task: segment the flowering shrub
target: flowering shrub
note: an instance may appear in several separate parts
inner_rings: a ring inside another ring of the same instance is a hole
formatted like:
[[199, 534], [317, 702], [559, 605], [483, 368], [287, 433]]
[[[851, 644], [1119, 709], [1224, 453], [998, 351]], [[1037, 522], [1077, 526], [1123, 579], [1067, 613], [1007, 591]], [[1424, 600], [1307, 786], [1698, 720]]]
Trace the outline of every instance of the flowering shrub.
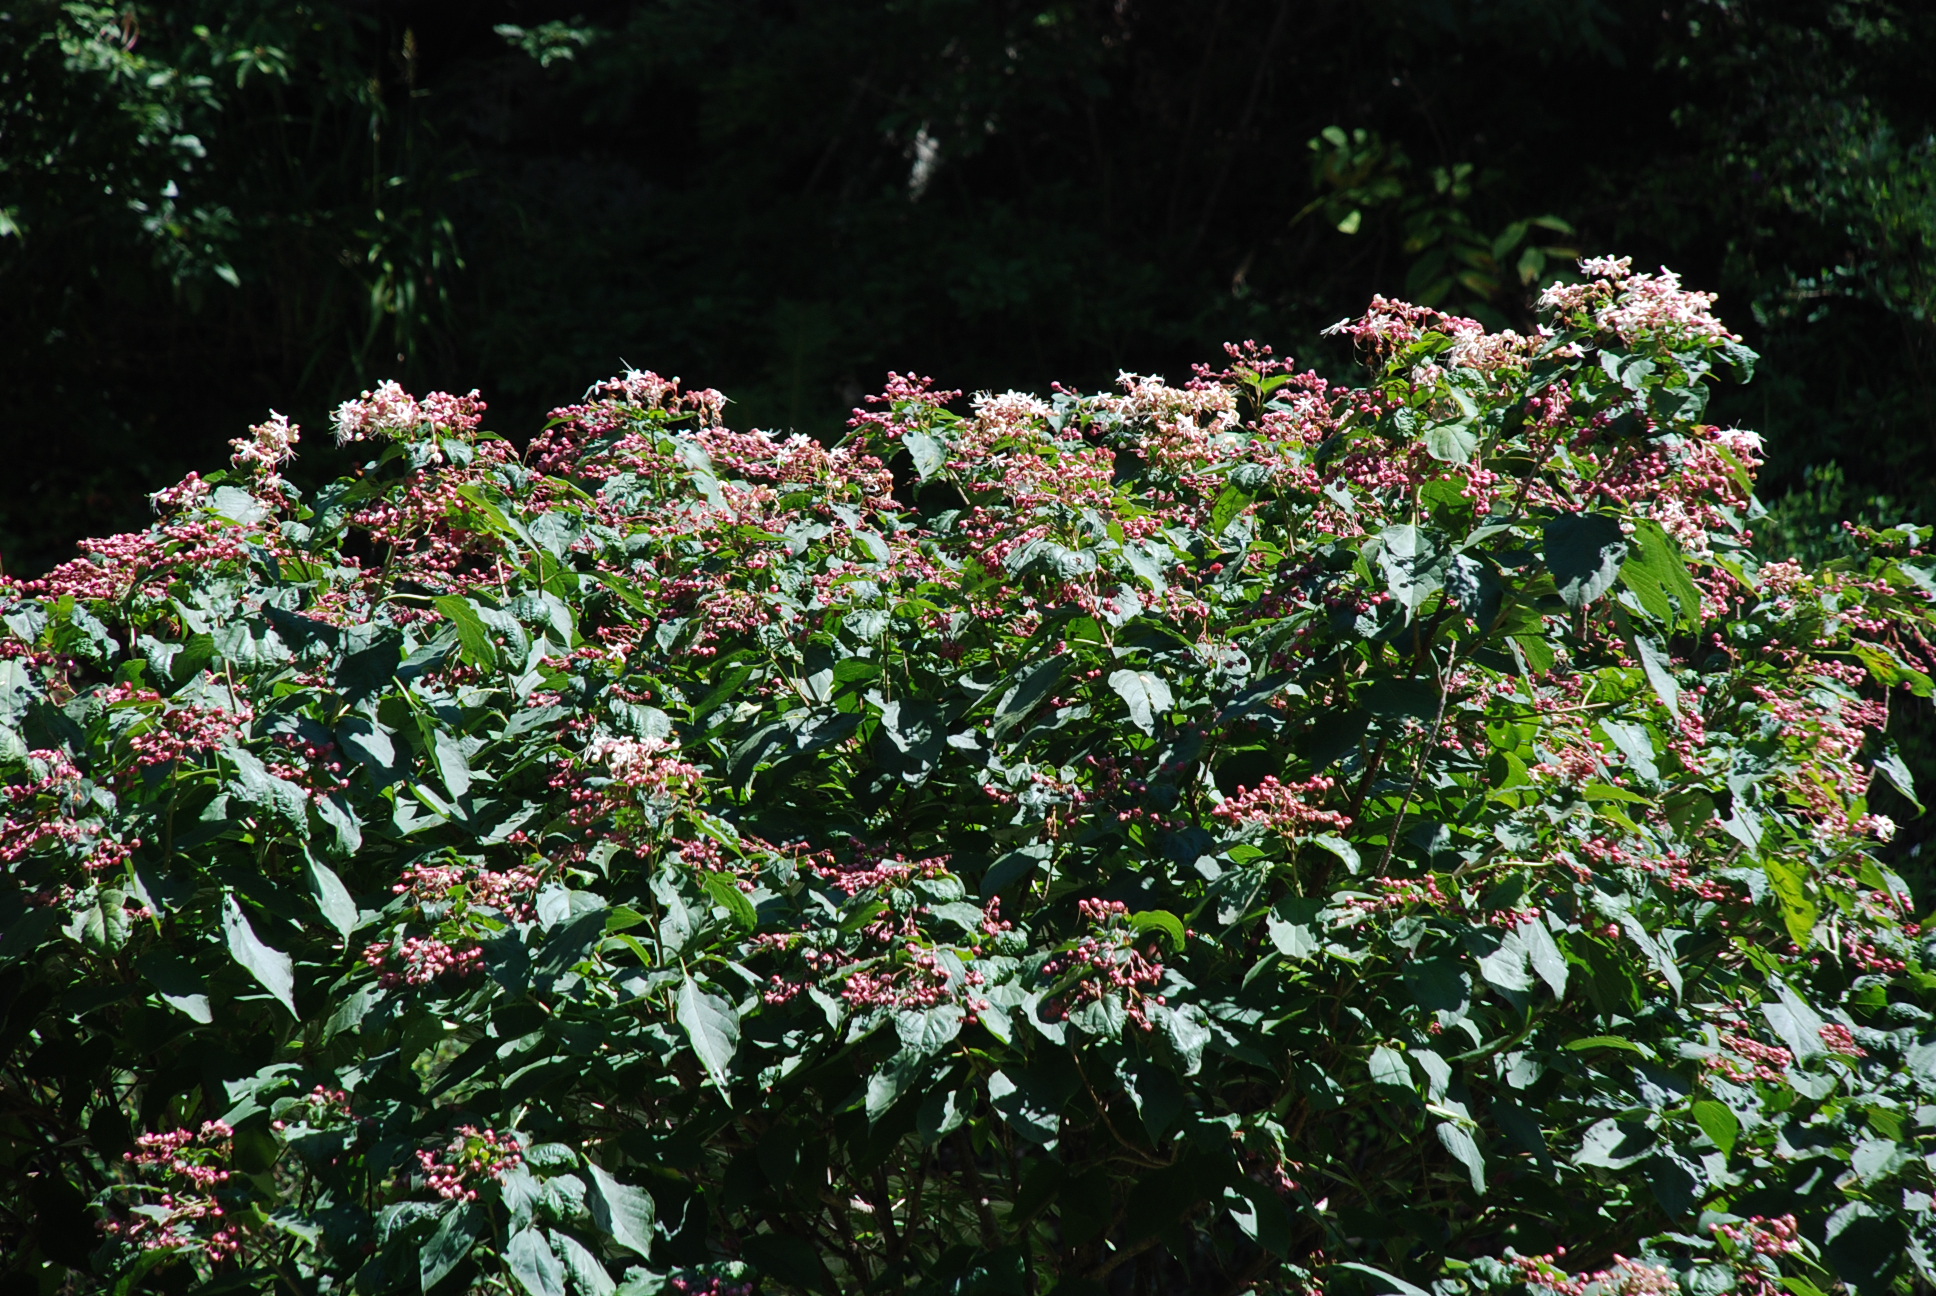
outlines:
[[1860, 532], [1862, 556], [1813, 571], [1752, 548], [1754, 436], [1701, 421], [1709, 376], [1752, 362], [1700, 293], [1604, 260], [1545, 298], [1548, 326], [1526, 338], [1387, 300], [1349, 324], [1370, 379], [1339, 388], [1249, 345], [1183, 387], [1127, 375], [1114, 393], [973, 398], [898, 377], [837, 446], [728, 429], [720, 396], [632, 372], [560, 411], [525, 455], [480, 429], [479, 399], [383, 390], [343, 406], [338, 433], [373, 449], [365, 470], [305, 497], [279, 475], [298, 431], [275, 418], [238, 444], [234, 468], [165, 491], [160, 522], [0, 595], [5, 1198], [16, 1266], [67, 1265], [67, 1291], [195, 1286], [286, 1292], [981, 1292], [1223, 1291], [1664, 1293], [1886, 1291], [1932, 1276], [1933, 953], [1910, 891], [1876, 856], [1893, 827], [1867, 800], [1878, 774], [1914, 796], [1884, 733], [1891, 705], [1931, 695], [1933, 562], [1917, 529]]

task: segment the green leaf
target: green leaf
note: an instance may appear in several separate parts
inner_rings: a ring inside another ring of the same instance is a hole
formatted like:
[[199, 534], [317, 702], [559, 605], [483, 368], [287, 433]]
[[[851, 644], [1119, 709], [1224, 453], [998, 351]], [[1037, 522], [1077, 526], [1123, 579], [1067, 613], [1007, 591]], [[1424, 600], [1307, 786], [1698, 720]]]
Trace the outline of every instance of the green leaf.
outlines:
[[1387, 528], [1379, 534], [1378, 563], [1385, 576], [1392, 597], [1412, 615], [1429, 598], [1443, 587], [1444, 574], [1442, 557], [1437, 545], [1427, 533], [1409, 523], [1400, 523]]
[[1213, 1038], [1209, 1017], [1202, 1007], [1195, 1004], [1187, 1004], [1180, 1006], [1159, 1004], [1147, 1011], [1147, 1015], [1174, 1056], [1174, 1062], [1185, 1076], [1194, 1075], [1200, 1069], [1203, 1053]]
[[1739, 1118], [1733, 1110], [1724, 1104], [1713, 1100], [1702, 1100], [1693, 1104], [1692, 1113], [1697, 1123], [1703, 1131], [1725, 1156], [1730, 1156], [1736, 1144], [1740, 1128]]
[[1763, 1017], [1798, 1061], [1821, 1055], [1828, 1050], [1821, 1037], [1821, 1032], [1826, 1023], [1818, 1011], [1784, 982], [1776, 980], [1773, 986], [1776, 996], [1772, 1001], [1764, 1000], [1761, 1006]]
[[433, 727], [431, 731], [431, 747], [438, 771], [450, 795], [454, 798], [464, 797], [470, 790], [472, 775], [461, 739], [456, 735], [440, 727]]
[[619, 1245], [642, 1257], [648, 1257], [657, 1211], [653, 1198], [643, 1189], [621, 1183], [601, 1167], [592, 1163], [586, 1163], [591, 1182], [588, 1200], [596, 1226]]
[[305, 862], [305, 874], [309, 889], [323, 915], [343, 938], [347, 939], [358, 926], [358, 908], [338, 875], [326, 864], [312, 855], [308, 855]]
[[946, 467], [947, 453], [945, 444], [937, 437], [919, 430], [908, 430], [901, 438], [903, 445], [907, 450], [921, 481], [925, 482]]
[[203, 979], [185, 959], [167, 949], [153, 949], [136, 960], [136, 967], [154, 985], [159, 996], [168, 1004], [200, 1024], [207, 1025], [212, 1022], [210, 1002]]
[[1886, 686], [1907, 684], [1914, 695], [1920, 698], [1930, 697], [1936, 686], [1928, 675], [1909, 665], [1890, 646], [1857, 640], [1849, 643], [1848, 648], [1865, 666], [1876, 681]]
[[990, 1074], [987, 1082], [990, 1105], [1018, 1134], [1034, 1143], [1052, 1147], [1060, 1133], [1060, 1118], [1057, 1108], [1045, 1090], [1026, 1073], [1020, 1073], [1020, 1079], [1012, 1078], [1000, 1069]]
[[1233, 483], [1223, 486], [1213, 505], [1209, 525], [1209, 535], [1221, 536], [1229, 526], [1254, 500], [1256, 496]]
[[333, 849], [335, 854], [344, 857], [354, 856], [363, 844], [361, 820], [340, 792], [332, 792], [329, 796], [315, 800], [312, 804], [319, 818], [334, 831]]
[[746, 931], [752, 931], [758, 927], [758, 916], [752, 902], [741, 889], [735, 877], [731, 874], [707, 872], [701, 876], [702, 885], [712, 900], [728, 911], [736, 924]]
[[1528, 951], [1515, 928], [1500, 944], [1497, 949], [1479, 960], [1479, 968], [1485, 979], [1496, 988], [1513, 993], [1523, 993], [1531, 990], [1535, 983], [1528, 967]]
[[870, 1126], [886, 1115], [904, 1095], [914, 1088], [927, 1069], [928, 1055], [924, 1052], [904, 1048], [872, 1072], [866, 1083], [865, 1111]]
[[222, 922], [230, 954], [294, 1016], [298, 1016], [293, 1000], [293, 964], [289, 956], [266, 945], [258, 937], [232, 894], [224, 894]]
[[1129, 916], [1130, 923], [1139, 932], [1159, 932], [1163, 934], [1172, 952], [1180, 953], [1186, 946], [1186, 930], [1181, 920], [1174, 914], [1161, 910], [1135, 912]]
[[1505, 587], [1496, 567], [1489, 561], [1462, 553], [1453, 556], [1445, 568], [1445, 589], [1481, 630], [1490, 629], [1496, 621], [1503, 602]]
[[1032, 874], [1046, 862], [1051, 854], [1046, 844], [1036, 844], [1007, 853], [996, 860], [982, 877], [979, 888], [982, 897], [992, 897]]
[[1876, 756], [1874, 762], [1875, 770], [1891, 784], [1921, 813], [1925, 808], [1915, 794], [1913, 777], [1908, 767], [1892, 744], [1887, 744]]
[[1423, 442], [1428, 454], [1439, 461], [1457, 464], [1469, 463], [1480, 442], [1480, 433], [1467, 420], [1437, 424], [1424, 433]]
[[1622, 1037], [1607, 1035], [1600, 1035], [1569, 1041], [1563, 1046], [1569, 1050], [1577, 1052], [1597, 1048], [1608, 1048], [1635, 1053], [1650, 1057], [1654, 1055], [1651, 1049]]
[[894, 1014], [895, 1028], [904, 1050], [919, 1061], [939, 1052], [958, 1036], [963, 1013], [958, 1005], [945, 1003], [926, 1008], [896, 1010]]
[[1132, 722], [1146, 734], [1153, 734], [1158, 720], [1174, 705], [1174, 697], [1167, 683], [1160, 677], [1148, 671], [1120, 669], [1108, 676], [1109, 685], [1127, 704]]
[[461, 655], [468, 664], [487, 672], [494, 672], [498, 666], [497, 648], [492, 635], [470, 601], [458, 595], [445, 595], [434, 599], [434, 606], [450, 621], [457, 633]]
[[1351, 843], [1333, 834], [1319, 832], [1304, 840], [1306, 844], [1320, 847], [1338, 858], [1352, 875], [1356, 875], [1361, 871], [1362, 863], [1358, 852]]
[[1640, 1162], [1653, 1154], [1658, 1142], [1657, 1135], [1638, 1121], [1606, 1118], [1597, 1122], [1587, 1130], [1581, 1141], [1581, 1149], [1572, 1157], [1576, 1165], [1621, 1170]]
[[1562, 514], [1548, 521], [1543, 528], [1543, 554], [1564, 602], [1577, 612], [1603, 595], [1616, 580], [1629, 548], [1618, 519], [1600, 513]]
[[488, 1223], [487, 1212], [469, 1201], [460, 1201], [446, 1211], [438, 1227], [419, 1253], [420, 1290], [427, 1293], [468, 1256], [476, 1243], [483, 1235]]
[[1390, 1285], [1392, 1296], [1432, 1296], [1427, 1291], [1375, 1267], [1357, 1262], [1345, 1261], [1339, 1263], [1337, 1267], [1358, 1271], [1379, 1279]]
[[1808, 878], [1805, 868], [1779, 855], [1769, 854], [1762, 858], [1761, 863], [1777, 897], [1788, 933], [1797, 946], [1805, 950], [1812, 945], [1814, 927], [1819, 919], [1819, 910], [1808, 894]]
[[1285, 956], [1301, 960], [1311, 958], [1322, 946], [1315, 924], [1323, 902], [1315, 898], [1286, 897], [1278, 902], [1266, 916], [1266, 931], [1274, 946]]
[[1402, 1089], [1411, 1092], [1414, 1088], [1412, 1076], [1403, 1054], [1385, 1045], [1379, 1045], [1373, 1049], [1368, 1062], [1371, 1081], [1375, 1084]]
[[1451, 1121], [1442, 1121], [1436, 1125], [1436, 1134], [1441, 1144], [1467, 1169], [1474, 1192], [1483, 1195], [1486, 1189], [1485, 1170], [1483, 1158], [1471, 1132], [1461, 1124]]
[[1034, 707], [1050, 695], [1061, 681], [1066, 665], [1064, 658], [1053, 657], [1028, 665], [1017, 673], [1014, 684], [1003, 693], [996, 706], [995, 716], [988, 732], [999, 740], [1028, 716]]
[[1531, 922], [1522, 925], [1515, 930], [1525, 946], [1532, 969], [1549, 987], [1557, 1000], [1564, 1000], [1568, 974], [1566, 961], [1543, 919], [1536, 918]]
[[564, 1268], [540, 1230], [534, 1226], [527, 1226], [512, 1236], [502, 1253], [506, 1267], [530, 1296], [566, 1296]]
[[271, 773], [262, 761], [245, 748], [233, 747], [224, 752], [236, 770], [236, 777], [228, 784], [235, 801], [271, 814], [302, 836], [308, 836], [310, 798], [304, 789]]
[[677, 1017], [706, 1073], [723, 1095], [728, 1093], [728, 1069], [736, 1052], [739, 1038], [739, 1017], [729, 1001], [700, 989], [688, 974], [682, 980], [676, 1003]]
[[549, 1236], [554, 1251], [562, 1262], [572, 1287], [584, 1296], [611, 1296], [618, 1286], [591, 1251], [569, 1234], [551, 1229]]
[[1678, 685], [1672, 671], [1672, 661], [1666, 650], [1647, 636], [1636, 633], [1631, 640], [1645, 674], [1656, 695], [1672, 716], [1680, 718]]
[[1650, 519], [1636, 520], [1630, 540], [1631, 552], [1621, 566], [1620, 578], [1649, 614], [1665, 625], [1681, 624], [1691, 630], [1698, 630], [1701, 618], [1700, 593], [1693, 581], [1677, 544], [1658, 523]]

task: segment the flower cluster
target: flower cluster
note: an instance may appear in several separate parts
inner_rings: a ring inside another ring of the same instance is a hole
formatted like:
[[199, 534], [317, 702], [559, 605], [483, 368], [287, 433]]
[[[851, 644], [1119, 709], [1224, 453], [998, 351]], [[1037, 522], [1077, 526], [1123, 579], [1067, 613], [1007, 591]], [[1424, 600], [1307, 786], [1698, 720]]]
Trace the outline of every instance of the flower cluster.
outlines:
[[1241, 789], [1214, 809], [1213, 814], [1232, 823], [1262, 824], [1272, 831], [1288, 837], [1302, 837], [1316, 831], [1342, 831], [1350, 828], [1351, 817], [1341, 811], [1324, 810], [1313, 804], [1310, 798], [1319, 797], [1335, 788], [1335, 779], [1319, 775], [1301, 783], [1286, 784], [1268, 775], [1255, 789]]
[[181, 760], [191, 752], [214, 751], [244, 736], [255, 718], [254, 709], [246, 699], [235, 703], [234, 709], [193, 703], [169, 703], [157, 692], [122, 683], [106, 691], [103, 699], [110, 705], [125, 704], [138, 708], [146, 714], [130, 733], [129, 745], [137, 764], [147, 767]]
[[476, 906], [495, 910], [511, 922], [529, 922], [535, 914], [534, 896], [542, 881], [537, 871], [523, 865], [500, 871], [457, 865], [424, 865], [407, 868], [391, 889], [396, 895], [409, 895], [419, 908], [446, 908], [464, 910]]
[[426, 985], [447, 974], [462, 979], [483, 971], [484, 950], [478, 945], [456, 946], [440, 938], [412, 936], [397, 942], [378, 942], [367, 945], [362, 954], [362, 961], [369, 967], [379, 971], [379, 985], [386, 987]]
[[755, 1284], [751, 1282], [741, 1282], [715, 1276], [693, 1278], [674, 1276], [668, 1280], [667, 1286], [684, 1296], [753, 1296]]
[[244, 1240], [239, 1226], [226, 1220], [226, 1210], [218, 1194], [231, 1176], [226, 1164], [232, 1155], [233, 1130], [222, 1121], [207, 1121], [196, 1130], [184, 1129], [138, 1136], [136, 1149], [123, 1154], [123, 1162], [133, 1177], [123, 1188], [136, 1199], [127, 1213], [110, 1218], [102, 1225], [107, 1233], [143, 1250], [198, 1248], [207, 1259], [218, 1262], [238, 1254]]
[[1082, 898], [1077, 907], [1085, 921], [1102, 930], [1081, 935], [1072, 948], [1045, 961], [1039, 975], [1046, 984], [1060, 985], [1060, 992], [1044, 1008], [1052, 1017], [1068, 1017], [1084, 1006], [1113, 997], [1119, 1001], [1128, 1019], [1145, 1031], [1153, 1029], [1148, 1009], [1167, 1004], [1166, 997], [1153, 991], [1162, 981], [1166, 967], [1157, 959], [1152, 945], [1137, 946], [1137, 932], [1127, 923], [1128, 909], [1124, 902]]
[[87, 781], [64, 750], [40, 749], [28, 753], [28, 762], [37, 775], [32, 781], [7, 786], [4, 790], [6, 813], [0, 817], [0, 865], [11, 867], [29, 860], [62, 856], [75, 862], [88, 873], [97, 875], [119, 867], [141, 840], [137, 838], [125, 843], [112, 839], [101, 816], [85, 812], [98, 808], [92, 783]]
[[1868, 1055], [1867, 1050], [1858, 1045], [1849, 1026], [1838, 1023], [1828, 1023], [1818, 1028], [1818, 1034], [1823, 1043], [1830, 1051], [1846, 1057], [1859, 1059]]
[[859, 970], [848, 975], [841, 989], [841, 997], [856, 1008], [926, 1009], [951, 999], [955, 992], [952, 975], [931, 953], [912, 946], [905, 962], [878, 970]]
[[249, 428], [249, 437], [232, 439], [230, 443], [234, 450], [231, 460], [235, 467], [273, 477], [275, 469], [295, 456], [294, 446], [300, 442], [300, 428], [283, 415], [272, 410], [269, 420]]
[[440, 1148], [418, 1150], [416, 1154], [427, 1186], [445, 1200], [476, 1201], [479, 1195], [479, 1185], [486, 1180], [501, 1182], [508, 1171], [523, 1163], [523, 1148], [516, 1135], [463, 1124], [449, 1142]]
[[1782, 1083], [1784, 1079], [1782, 1072], [1794, 1062], [1793, 1054], [1787, 1048], [1764, 1044], [1740, 1033], [1722, 1032], [1721, 1043], [1746, 1063], [1721, 1054], [1710, 1055], [1704, 1065], [1731, 1078], [1740, 1080], [1755, 1079], [1770, 1083]]
[[809, 865], [817, 875], [852, 896], [869, 889], [903, 886], [915, 879], [933, 879], [946, 873], [951, 860], [949, 855], [940, 855], [909, 862], [897, 855], [886, 855], [862, 843], [854, 842], [852, 857], [839, 863], [834, 862], [830, 853], [809, 858]]
[[1779, 1274], [1776, 1264], [1781, 1257], [1800, 1253], [1803, 1247], [1797, 1218], [1791, 1213], [1776, 1217], [1755, 1215], [1738, 1222], [1716, 1222], [1711, 1227], [1714, 1236], [1731, 1259], [1735, 1278], [1735, 1289], [1747, 1296], [1773, 1296], [1784, 1289], [1778, 1283]]
[[339, 445], [375, 437], [398, 437], [429, 427], [446, 432], [469, 433], [476, 428], [486, 407], [476, 390], [462, 397], [436, 391], [418, 401], [394, 381], [386, 381], [373, 391], [365, 390], [359, 398], [341, 403], [334, 414], [335, 433]]
[[1511, 1263], [1529, 1289], [1557, 1296], [1678, 1296], [1680, 1285], [1673, 1272], [1661, 1266], [1615, 1254], [1613, 1267], [1575, 1275], [1567, 1272], [1558, 1262], [1566, 1255], [1566, 1247], [1538, 1256], [1511, 1256]]
[[292, 1123], [311, 1128], [336, 1128], [358, 1123], [351, 1107], [351, 1098], [347, 1091], [319, 1084], [295, 1100], [287, 1116], [279, 1117], [271, 1122], [271, 1127], [280, 1133], [289, 1129]]
[[1629, 346], [1664, 334], [1710, 342], [1739, 342], [1738, 336], [1727, 330], [1711, 312], [1717, 295], [1684, 288], [1677, 274], [1664, 268], [1656, 275], [1634, 273], [1630, 257], [1596, 257], [1581, 262], [1583, 282], [1572, 284], [1556, 283], [1543, 291], [1539, 299], [1539, 309], [1553, 313], [1567, 322], [1611, 335]]

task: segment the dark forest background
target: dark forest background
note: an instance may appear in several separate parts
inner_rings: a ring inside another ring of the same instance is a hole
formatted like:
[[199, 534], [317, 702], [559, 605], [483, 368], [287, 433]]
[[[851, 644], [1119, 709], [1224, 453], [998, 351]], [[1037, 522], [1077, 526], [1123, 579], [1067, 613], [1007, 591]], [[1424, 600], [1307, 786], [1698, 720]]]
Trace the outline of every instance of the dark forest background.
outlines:
[[1035, 0], [650, 0], [314, 0], [298, 3], [0, 0], [0, 426], [10, 468], [0, 481], [0, 562], [24, 575], [71, 556], [76, 538], [143, 524], [148, 491], [224, 461], [226, 440], [276, 407], [310, 427], [301, 470], [331, 473], [325, 411], [376, 380], [485, 392], [496, 430], [522, 438], [590, 382], [631, 363], [725, 390], [741, 423], [837, 435], [850, 407], [894, 368], [970, 389], [1107, 384], [1120, 368], [1182, 377], [1226, 340], [1259, 338], [1324, 369], [1350, 362], [1315, 333], [1380, 291], [1523, 324], [1531, 291], [1583, 253], [1625, 253], [1721, 292], [1723, 316], [1765, 356], [1759, 377], [1716, 409], [1769, 438], [1768, 527], [1811, 554], [1835, 545], [1832, 517], [1922, 512], [1936, 482], [1931, 303], [1936, 262], [1935, 6], [1716, 0]]

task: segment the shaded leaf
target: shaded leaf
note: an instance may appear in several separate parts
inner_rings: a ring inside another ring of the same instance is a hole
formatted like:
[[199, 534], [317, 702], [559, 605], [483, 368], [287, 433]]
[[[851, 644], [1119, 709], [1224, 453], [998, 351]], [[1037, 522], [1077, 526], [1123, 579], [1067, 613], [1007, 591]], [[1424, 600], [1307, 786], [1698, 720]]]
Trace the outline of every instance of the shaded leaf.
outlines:
[[305, 859], [305, 876], [311, 893], [324, 917], [346, 940], [356, 928], [358, 921], [358, 908], [338, 875], [324, 862], [311, 855]]
[[728, 1069], [737, 1050], [739, 1035], [739, 1018], [731, 1003], [700, 988], [689, 975], [682, 979], [676, 1005], [677, 1017], [706, 1073], [724, 1095], [728, 1087]]
[[1153, 734], [1158, 720], [1174, 705], [1174, 697], [1167, 683], [1160, 677], [1148, 671], [1120, 669], [1109, 675], [1108, 683], [1128, 706], [1131, 721], [1147, 734]]
[[649, 1255], [656, 1216], [655, 1202], [645, 1190], [621, 1183], [596, 1163], [586, 1163], [590, 1184], [588, 1201], [597, 1227], [621, 1246], [642, 1257]]
[[289, 956], [270, 947], [259, 939], [233, 895], [225, 894], [223, 900], [223, 927], [231, 955], [294, 1016], [298, 1016], [293, 1000], [293, 965]]
[[541, 1231], [534, 1226], [527, 1226], [512, 1236], [502, 1252], [506, 1267], [530, 1296], [565, 1296], [565, 1270]]
[[446, 1210], [439, 1225], [419, 1253], [419, 1277], [421, 1290], [427, 1293], [468, 1256], [476, 1243], [484, 1234], [488, 1221], [485, 1211], [470, 1201], [459, 1201]]
[[1604, 595], [1618, 577], [1629, 547], [1618, 519], [1603, 514], [1577, 513], [1560, 515], [1545, 523], [1543, 554], [1564, 602], [1577, 611]]

